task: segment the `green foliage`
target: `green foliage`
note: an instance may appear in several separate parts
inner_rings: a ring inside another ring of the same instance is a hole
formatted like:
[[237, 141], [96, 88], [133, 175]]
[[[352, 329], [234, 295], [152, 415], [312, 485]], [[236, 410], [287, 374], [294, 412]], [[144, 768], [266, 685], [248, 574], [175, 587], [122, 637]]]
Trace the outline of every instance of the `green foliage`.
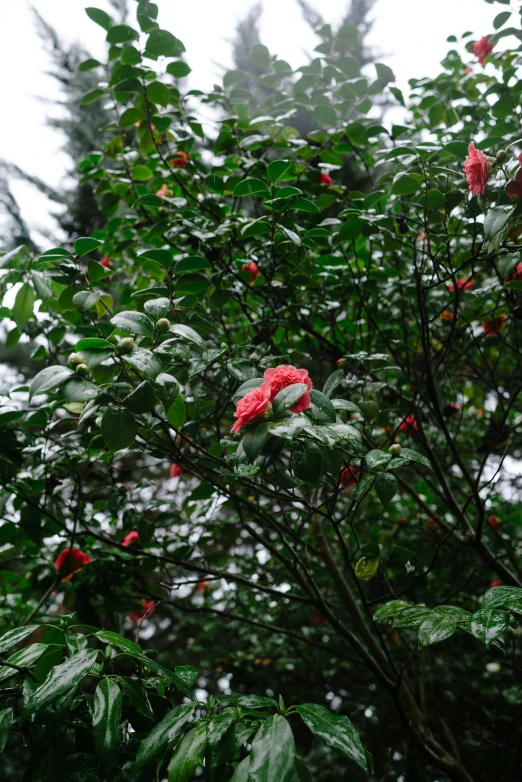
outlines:
[[[182, 90], [184, 46], [159, 24], [157, 5], [142, 1], [137, 4], [137, 27], [88, 8], [108, 44], [107, 62], [82, 67], [92, 78], [83, 101], [108, 113], [102, 135], [80, 164], [81, 183], [95, 190], [100, 219], [93, 231], [72, 232], [70, 241], [39, 254], [28, 244], [0, 257], [6, 351], [22, 340], [33, 352], [34, 370], [6, 387], [0, 409], [0, 586], [2, 593], [0, 652], [0, 744], [12, 778], [55, 779], [57, 766], [72, 780], [202, 779], [211, 782], [363, 778], [369, 775], [420, 780], [516, 779], [522, 589], [519, 565], [522, 519], [514, 465], [521, 456], [520, 357], [522, 200], [517, 193], [520, 90], [517, 44], [522, 34], [497, 15], [487, 67], [467, 72], [467, 35], [446, 56], [440, 77], [412, 80], [409, 96], [399, 91], [386, 64], [360, 72], [362, 50], [355, 16], [335, 31], [321, 23], [315, 58], [295, 72], [257, 40], [246, 58], [208, 93]], [[482, 192], [472, 196], [461, 171], [470, 140], [489, 157], [479, 159]], [[370, 110], [380, 99], [408, 106], [407, 125], [393, 125]], [[209, 135], [198, 119], [211, 110], [219, 119], [219, 133]]]

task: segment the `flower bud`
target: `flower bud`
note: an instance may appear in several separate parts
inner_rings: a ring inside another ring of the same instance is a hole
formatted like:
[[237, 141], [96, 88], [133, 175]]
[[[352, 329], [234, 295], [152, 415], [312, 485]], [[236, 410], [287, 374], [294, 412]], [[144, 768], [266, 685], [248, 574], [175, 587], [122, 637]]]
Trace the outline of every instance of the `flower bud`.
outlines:
[[134, 338], [130, 337], [121, 339], [119, 343], [118, 348], [118, 352], [121, 354], [131, 354], [135, 346]]
[[157, 321], [156, 326], [157, 330], [161, 333], [164, 333], [168, 331], [170, 327], [170, 321], [166, 318], [161, 318]]
[[75, 369], [76, 373], [83, 376], [88, 374], [89, 373], [89, 369], [88, 365], [84, 363], [81, 363], [77, 365]]
[[507, 154], [505, 150], [499, 150], [496, 155], [496, 162], [501, 163], [507, 158]]
[[254, 363], [258, 363], [260, 359], [256, 352], [254, 352], [249, 356], [249, 360]]
[[85, 360], [82, 354], [77, 352], [74, 352], [69, 355], [68, 359], [68, 363], [71, 368], [77, 367], [76, 366], [85, 362]]
[[357, 403], [363, 415], [365, 422], [369, 423], [373, 421], [377, 416], [379, 412], [379, 408], [378, 404], [374, 401], [365, 401]]
[[397, 443], [391, 445], [388, 450], [388, 453], [395, 457], [396, 457], [400, 456], [401, 450], [401, 445]]
[[103, 417], [99, 416], [95, 419], [95, 423], [100, 429], [102, 425], [102, 418]]

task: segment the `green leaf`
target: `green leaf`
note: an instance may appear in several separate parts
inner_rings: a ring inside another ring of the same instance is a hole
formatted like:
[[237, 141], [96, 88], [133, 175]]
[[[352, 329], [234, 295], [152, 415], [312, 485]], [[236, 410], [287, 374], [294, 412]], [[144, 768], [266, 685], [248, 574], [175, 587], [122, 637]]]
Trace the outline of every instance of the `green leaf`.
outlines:
[[73, 374], [73, 370], [68, 367], [62, 366], [50, 366], [40, 371], [32, 380], [29, 387], [29, 397], [31, 398], [38, 394], [43, 394], [58, 387], [68, 378]]
[[267, 168], [267, 173], [270, 180], [273, 183], [277, 182], [292, 166], [291, 161], [287, 160], [275, 160], [270, 163]]
[[128, 25], [121, 24], [119, 25], [111, 25], [108, 31], [106, 38], [107, 42], [113, 44], [128, 43], [138, 38], [139, 36], [138, 32]]
[[169, 31], [157, 29], [151, 32], [148, 38], [144, 55], [149, 58], [156, 59], [161, 56], [168, 57], [179, 57], [184, 53], [185, 49], [181, 41], [176, 38]]
[[90, 291], [86, 290], [78, 292], [74, 295], [72, 301], [76, 309], [81, 312], [85, 312], [94, 307], [101, 297], [101, 293], [98, 291]]
[[347, 717], [335, 714], [322, 706], [314, 704], [304, 704], [295, 707], [309, 729], [329, 747], [333, 749], [343, 756], [353, 761], [368, 774], [370, 770], [367, 757], [367, 752], [364, 747], [357, 732]]
[[262, 69], [266, 69], [270, 67], [270, 54], [268, 49], [265, 45], [261, 44], [255, 44], [250, 48], [249, 58], [250, 62], [257, 67]]
[[291, 407], [295, 405], [308, 390], [308, 386], [303, 383], [295, 383], [284, 388], [278, 393], [272, 402], [272, 413], [275, 418], [279, 417]]
[[96, 660], [98, 652], [94, 650], [86, 650], [66, 660], [62, 663], [53, 667], [42, 684], [31, 693], [26, 703], [22, 717], [24, 719], [56, 703], [64, 695], [72, 693], [80, 682], [89, 672]]
[[270, 423], [268, 422], [260, 422], [260, 423], [249, 425], [244, 431], [242, 439], [242, 443], [245, 453], [250, 461], [254, 462], [259, 455], [268, 438]]
[[36, 298], [35, 293], [32, 287], [29, 283], [24, 283], [18, 290], [12, 310], [12, 317], [16, 324], [20, 332], [22, 332], [33, 314], [33, 309]]
[[88, 105], [102, 98], [105, 94], [105, 89], [97, 88], [87, 93], [83, 96], [79, 102], [79, 105], [82, 106]]
[[427, 191], [426, 198], [426, 204], [429, 209], [435, 209], [442, 208], [445, 204], [446, 200], [444, 194], [439, 190], [434, 188]]
[[398, 485], [397, 480], [393, 474], [389, 473], [380, 473], [375, 476], [374, 486], [377, 494], [383, 506], [386, 506], [394, 497], [398, 489]]
[[155, 386], [156, 392], [166, 410], [171, 406], [180, 393], [180, 386], [177, 380], [172, 375], [161, 372], [155, 379]]
[[410, 627], [419, 625], [431, 614], [431, 610], [422, 606], [410, 606], [400, 610], [395, 614], [394, 621], [394, 627]]
[[107, 446], [112, 452], [126, 448], [133, 444], [137, 433], [137, 426], [133, 415], [123, 408], [114, 406], [107, 408], [103, 415], [102, 419], [101, 430], [103, 438]]
[[95, 250], [100, 247], [104, 243], [101, 241], [93, 238], [87, 237], [81, 237], [74, 242], [74, 250], [77, 256], [81, 257]]
[[201, 256], [189, 256], [177, 262], [175, 270], [176, 274], [181, 274], [199, 271], [211, 271], [211, 264], [207, 259]]
[[493, 22], [493, 26], [495, 30], [500, 28], [507, 22], [511, 15], [511, 11], [504, 11], [506, 12], [501, 12], [494, 18]]
[[155, 720], [155, 717], [148, 699], [146, 690], [141, 684], [139, 680], [125, 677], [120, 677], [119, 681], [123, 689], [125, 695], [136, 710], [145, 717], [151, 720]]
[[176, 296], [196, 294], [202, 293], [209, 288], [211, 284], [207, 278], [199, 274], [193, 274], [191, 273], [182, 275], [180, 279], [176, 283]]
[[400, 174], [394, 181], [391, 190], [392, 194], [400, 196], [410, 195], [417, 192], [421, 189], [421, 183], [414, 177], [407, 174]]
[[104, 29], [108, 31], [111, 26], [112, 22], [111, 17], [107, 13], [102, 10], [95, 7], [86, 7], [85, 11], [89, 18]]
[[135, 414], [143, 414], [153, 409], [156, 402], [155, 396], [149, 382], [147, 380], [143, 382], [124, 399], [125, 406]]
[[166, 411], [167, 417], [174, 429], [181, 430], [186, 420], [186, 410], [184, 401], [182, 396], [177, 396], [174, 402]]
[[431, 470], [431, 464], [429, 460], [423, 455], [409, 448], [403, 447], [400, 454], [401, 458], [407, 458], [424, 466]]
[[0, 755], [3, 751], [7, 743], [13, 722], [13, 711], [11, 708], [7, 708], [0, 711]]
[[[23, 668], [32, 666], [44, 653], [49, 650], [49, 645], [42, 643], [34, 643], [16, 652], [8, 658], [7, 662]], [[16, 670], [8, 666], [0, 666], [0, 682], [5, 680], [16, 674]]]
[[120, 725], [123, 699], [121, 690], [114, 679], [104, 677], [98, 684], [93, 697], [92, 721], [96, 753], [100, 766], [105, 771], [111, 768], [115, 763], [120, 745]]
[[348, 220], [342, 224], [339, 230], [338, 237], [341, 241], [346, 241], [355, 239], [362, 234], [367, 222], [361, 218], [355, 217]]
[[375, 63], [375, 67], [377, 72], [377, 77], [385, 84], [392, 82], [394, 77], [393, 70], [388, 66], [384, 64], [380, 63]]
[[356, 564], [355, 571], [356, 577], [361, 581], [369, 581], [377, 574], [379, 567], [380, 561], [379, 557], [361, 557]]
[[419, 649], [446, 639], [453, 635], [457, 628], [456, 620], [451, 617], [432, 612], [422, 623], [419, 627], [418, 634], [418, 639]]
[[3, 654], [7, 650], [19, 643], [36, 630], [40, 626], [37, 624], [24, 626], [9, 631], [0, 638], [0, 654]]
[[371, 475], [367, 475], [362, 478], [352, 490], [351, 495], [353, 500], [357, 502], [361, 500], [369, 490], [373, 484], [375, 476]]
[[270, 191], [266, 184], [261, 180], [253, 178], [249, 178], [240, 182], [234, 190], [234, 197], [250, 196], [257, 195], [268, 196], [270, 195]]
[[294, 475], [297, 479], [313, 485], [317, 485], [322, 477], [323, 469], [323, 455], [319, 446], [313, 443], [309, 443], [302, 447], [296, 448], [292, 457], [292, 470]]
[[325, 394], [314, 389], [313, 388], [310, 392], [311, 405], [305, 411], [306, 415], [315, 423], [320, 424], [335, 424], [337, 419], [335, 409], [331, 401]]
[[181, 61], [172, 62], [167, 65], [166, 71], [175, 78], [183, 78], [189, 75], [191, 71], [191, 69], [187, 63], [180, 60]]
[[482, 642], [487, 648], [506, 631], [509, 623], [509, 615], [504, 611], [492, 608], [477, 610], [471, 615], [469, 628], [472, 635]]
[[132, 311], [127, 311], [118, 314], [113, 317], [110, 322], [116, 327], [126, 332], [142, 336], [152, 337], [154, 332], [154, 323], [146, 314]]
[[444, 145], [444, 150], [459, 158], [464, 159], [468, 152], [468, 143], [460, 141], [451, 141]]
[[207, 734], [207, 725], [201, 721], [187, 733], [183, 737], [176, 749], [169, 763], [168, 770], [168, 782], [188, 782], [194, 773], [198, 765], [202, 765], [205, 753]]
[[294, 738], [288, 721], [280, 715], [275, 715], [262, 723], [252, 742], [252, 747], [250, 755], [250, 765], [248, 771], [248, 782], [293, 782], [295, 771], [295, 761], [296, 755]]
[[128, 653], [136, 653], [140, 654], [142, 651], [140, 646], [134, 642], [112, 631], [102, 630], [95, 633], [95, 636], [104, 643], [114, 646]]
[[183, 339], [193, 343], [200, 347], [205, 348], [205, 342], [195, 330], [190, 327], [183, 324], [176, 324], [171, 326], [169, 330], [170, 332]]
[[[8, 252], [3, 254], [0, 258], [0, 269], [8, 266], [10, 261], [18, 257], [22, 253], [26, 253], [27, 249], [26, 245], [19, 245], [13, 249]], [[66, 254], [68, 254], [66, 250], [62, 251]]]
[[139, 164], [132, 167], [132, 176], [134, 180], [141, 181], [146, 181], [152, 178], [154, 174], [151, 168], [145, 165]]
[[248, 75], [244, 71], [238, 70], [232, 70], [224, 74], [223, 80], [223, 84], [226, 89], [242, 82], [248, 79]]
[[484, 219], [484, 232], [489, 241], [498, 249], [502, 237], [502, 233], [514, 211], [514, 207], [510, 206], [505, 207], [499, 206], [488, 209]]
[[173, 262], [173, 255], [171, 251], [162, 249], [153, 249], [149, 250], [146, 250], [138, 254], [138, 258], [141, 259], [151, 260], [156, 262], [163, 266], [164, 268], [169, 269]]
[[123, 112], [119, 120], [118, 126], [123, 129], [133, 126], [138, 122], [143, 121], [145, 117], [144, 113], [139, 109], [134, 107], [130, 107]]
[[145, 302], [144, 308], [147, 314], [154, 322], [164, 317], [168, 314], [170, 307], [170, 302], [168, 298], [164, 297], [153, 299]]
[[80, 352], [83, 350], [91, 351], [102, 350], [114, 350], [114, 345], [108, 341], [100, 338], [85, 338], [77, 342], [75, 346], [75, 351]]
[[183, 704], [174, 708], [155, 726], [147, 738], [141, 741], [135, 763], [135, 770], [138, 771], [158, 759], [164, 752], [168, 744], [174, 740], [182, 731], [194, 708], [194, 704]]
[[378, 449], [373, 449], [366, 454], [365, 459], [368, 470], [372, 471], [377, 468], [385, 466], [392, 459], [392, 455], [384, 452]]
[[93, 58], [89, 58], [80, 64], [78, 69], [81, 73], [89, 71], [101, 65], [99, 61]]
[[405, 601], [397, 599], [381, 605], [375, 610], [374, 617], [375, 621], [381, 621], [393, 617], [401, 610], [408, 607], [410, 605]]

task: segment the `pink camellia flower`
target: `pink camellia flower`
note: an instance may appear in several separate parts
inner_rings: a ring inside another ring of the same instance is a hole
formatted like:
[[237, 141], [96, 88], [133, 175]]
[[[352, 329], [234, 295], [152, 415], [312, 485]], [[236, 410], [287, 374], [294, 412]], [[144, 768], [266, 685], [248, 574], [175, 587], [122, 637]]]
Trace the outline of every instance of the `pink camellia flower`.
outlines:
[[398, 430], [408, 432], [406, 433], [411, 434], [418, 431], [418, 423], [414, 415], [409, 415], [402, 421]]
[[345, 358], [339, 358], [336, 363], [338, 367], [342, 367], [345, 364], [346, 360]]
[[294, 405], [288, 409], [292, 412], [298, 414], [307, 409], [311, 403], [311, 399], [308, 392], [314, 387], [306, 369], [298, 369], [291, 365], [280, 365], [274, 369], [269, 367], [264, 373], [264, 378], [270, 389], [271, 397], [270, 402], [274, 399], [281, 390], [291, 385], [299, 383], [306, 384], [308, 389]]
[[176, 478], [180, 476], [181, 476], [182, 472], [183, 472], [181, 467], [177, 464], [173, 463], [170, 468], [170, 477], [172, 478]]
[[102, 266], [106, 268], [110, 268], [112, 267], [112, 263], [109, 258], [107, 254], [105, 254], [101, 259], [99, 262]]
[[351, 489], [351, 488], [357, 484], [358, 480], [358, 472], [349, 466], [344, 468], [341, 474], [339, 482], [340, 485], [347, 490]]
[[490, 42], [489, 36], [483, 36], [482, 38], [472, 44], [472, 52], [477, 58], [480, 64], [484, 64], [486, 58], [493, 50], [493, 46]]
[[141, 621], [144, 617], [150, 617], [154, 613], [155, 607], [155, 600], [146, 600], [144, 599], [140, 601], [141, 603], [141, 609], [137, 611], [133, 611], [128, 614], [128, 618], [132, 621], [137, 622]]
[[324, 173], [319, 173], [316, 179], [316, 184], [322, 185], [326, 185], [328, 189], [332, 186], [333, 182], [332, 178], [328, 174]]
[[456, 402], [451, 402], [444, 407], [443, 412], [446, 417], [451, 417], [457, 414], [460, 410], [460, 405]]
[[499, 527], [500, 522], [497, 516], [495, 515], [491, 515], [488, 519], [488, 524], [491, 528], [495, 529]]
[[133, 530], [127, 534], [124, 538], [122, 542], [122, 545], [127, 547], [128, 546], [132, 543], [134, 542], [139, 543], [140, 539], [139, 533], [137, 531]]
[[253, 261], [243, 265], [241, 270], [250, 273], [251, 279], [248, 285], [253, 285], [256, 281], [260, 275], [259, 265]]
[[201, 592], [206, 595], [210, 593], [211, 591], [211, 587], [208, 581], [204, 580], [197, 583], [197, 590]]
[[67, 581], [71, 579], [74, 573], [79, 572], [85, 565], [89, 564], [91, 560], [87, 554], [83, 552], [78, 548], [72, 547], [74, 548], [66, 548], [62, 550], [55, 561], [54, 565], [59, 575], [62, 576], [61, 581]]
[[470, 278], [461, 278], [456, 280], [456, 285], [450, 282], [447, 286], [448, 291], [452, 293], [456, 290], [461, 291], [468, 291], [472, 289], [474, 285], [474, 280]]
[[503, 583], [499, 580], [493, 580], [490, 585], [490, 589], [493, 588], [503, 585], [501, 584]]
[[471, 141], [468, 148], [468, 155], [465, 160], [464, 168], [464, 172], [469, 185], [470, 192], [474, 195], [484, 194], [486, 184], [490, 175], [491, 165], [486, 155], [481, 151], [476, 149], [473, 141]]
[[271, 410], [271, 390], [269, 384], [265, 382], [258, 388], [256, 388], [249, 392], [238, 402], [234, 416], [237, 420], [231, 430], [233, 432], [239, 432], [242, 427], [255, 422]]
[[486, 321], [482, 322], [482, 327], [486, 336], [489, 337], [495, 337], [499, 336], [499, 331], [506, 326], [507, 320], [507, 316], [502, 314], [496, 318], [490, 321]]
[[156, 196], [160, 198], [167, 197], [172, 197], [173, 193], [173, 191], [164, 183], [156, 193]]
[[464, 69], [464, 74], [468, 75], [469, 74], [473, 72], [473, 69], [469, 66]]

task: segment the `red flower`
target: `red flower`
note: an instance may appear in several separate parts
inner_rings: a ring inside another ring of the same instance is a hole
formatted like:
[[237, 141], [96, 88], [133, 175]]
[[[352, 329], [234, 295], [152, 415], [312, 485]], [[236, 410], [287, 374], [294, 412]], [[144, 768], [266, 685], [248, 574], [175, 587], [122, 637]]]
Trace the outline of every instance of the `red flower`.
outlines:
[[122, 545], [127, 547], [128, 546], [132, 543], [134, 542], [139, 543], [140, 539], [139, 533], [137, 531], [133, 530], [127, 534], [124, 538], [122, 542]]
[[173, 463], [170, 468], [170, 477], [172, 478], [176, 478], [180, 476], [181, 476], [182, 472], [183, 472], [181, 467], [177, 464]]
[[330, 622], [324, 617], [312, 612], [310, 615], [310, 617], [315, 624], [318, 625], [326, 625]]
[[418, 424], [414, 415], [409, 415], [402, 421], [399, 427], [399, 431], [405, 431], [409, 434], [411, 434], [418, 431]]
[[112, 267], [112, 263], [109, 258], [107, 254], [105, 254], [101, 259], [99, 263], [104, 267], [106, 268], [110, 268]]
[[71, 579], [74, 573], [78, 572], [91, 561], [88, 555], [83, 552], [78, 548], [72, 547], [74, 548], [66, 548], [62, 550], [55, 561], [54, 565], [59, 575], [62, 576], [61, 581], [67, 581]]
[[253, 285], [256, 281], [260, 275], [259, 267], [256, 262], [253, 261], [243, 265], [241, 271], [249, 272], [251, 276], [251, 281], [250, 279], [249, 285]]
[[237, 404], [234, 416], [237, 420], [231, 430], [233, 432], [238, 432], [242, 427], [254, 422], [270, 411], [271, 393], [270, 386], [265, 382], [258, 388], [254, 389], [246, 394]]
[[288, 409], [292, 412], [298, 414], [307, 409], [311, 403], [311, 399], [308, 392], [314, 387], [306, 369], [298, 369], [291, 365], [280, 365], [274, 369], [269, 367], [264, 373], [264, 378], [270, 389], [270, 401], [272, 401], [279, 392], [290, 385], [299, 383], [306, 384], [308, 389], [294, 405]]
[[326, 185], [328, 189], [332, 186], [333, 182], [332, 178], [328, 174], [324, 173], [319, 173], [316, 179], [316, 184], [322, 185]]
[[455, 316], [456, 315], [452, 312], [448, 310], [444, 310], [439, 316], [441, 320], [445, 321], [449, 321], [454, 320]]
[[493, 580], [490, 585], [490, 589], [493, 588], [503, 585], [501, 584], [504, 583], [499, 580]]
[[342, 367], [346, 361], [346, 359], [344, 358], [339, 358], [336, 363], [338, 367]]
[[141, 609], [138, 611], [133, 611], [128, 614], [128, 617], [131, 621], [138, 622], [146, 617], [149, 618], [154, 613], [155, 607], [155, 601], [142, 599], [141, 601]]
[[208, 581], [202, 580], [197, 585], [197, 590], [202, 592], [206, 595], [207, 594], [211, 591], [211, 587]]
[[486, 58], [493, 50], [493, 46], [490, 42], [489, 36], [484, 36], [476, 42], [474, 42], [471, 49], [473, 53], [477, 58], [480, 64], [484, 64]]
[[478, 417], [483, 417], [484, 415], [484, 410], [481, 408], [480, 408], [476, 410], [476, 412]]
[[172, 197], [173, 193], [171, 189], [169, 189], [167, 185], [164, 183], [156, 193], [156, 196], [160, 198], [167, 197]]
[[464, 172], [469, 185], [470, 192], [474, 195], [483, 194], [490, 174], [490, 164], [485, 154], [481, 151], [476, 149], [473, 141], [469, 143], [468, 151], [468, 155], [465, 160], [464, 168]]
[[185, 152], [180, 150], [176, 153], [175, 157], [171, 160], [171, 164], [173, 167], [177, 167], [184, 168], [190, 160], [190, 156]]
[[432, 542], [438, 542], [439, 539], [437, 522], [433, 519], [429, 519], [426, 524], [424, 528], [424, 532], [427, 538]]
[[460, 278], [456, 280], [456, 285], [450, 282], [447, 286], [448, 291], [451, 293], [455, 292], [456, 289], [460, 291], [467, 291], [472, 289], [474, 285], [474, 280], [470, 278]]
[[495, 515], [491, 515], [488, 519], [488, 523], [490, 527], [494, 529], [498, 528], [498, 527], [500, 523], [499, 519]]
[[501, 315], [491, 321], [486, 321], [482, 322], [482, 327], [487, 337], [495, 337], [499, 336], [499, 331], [504, 328], [507, 322], [507, 315]]
[[358, 481], [358, 473], [352, 468], [348, 466], [344, 468], [342, 472], [340, 477], [339, 484], [344, 488], [348, 490], [352, 488]]

